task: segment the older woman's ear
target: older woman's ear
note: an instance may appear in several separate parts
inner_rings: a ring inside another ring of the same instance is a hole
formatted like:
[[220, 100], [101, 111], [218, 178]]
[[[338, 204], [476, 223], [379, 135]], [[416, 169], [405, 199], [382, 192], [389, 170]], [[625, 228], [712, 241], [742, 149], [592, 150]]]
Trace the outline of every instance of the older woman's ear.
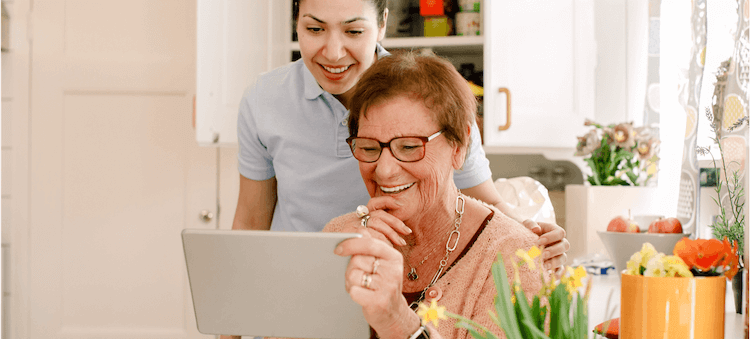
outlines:
[[453, 165], [454, 169], [458, 170], [462, 168], [466, 158], [468, 149], [471, 144], [471, 126], [467, 126], [467, 135], [466, 140], [467, 140], [466, 144], [462, 147], [461, 145], [456, 144], [454, 148], [453, 159]]

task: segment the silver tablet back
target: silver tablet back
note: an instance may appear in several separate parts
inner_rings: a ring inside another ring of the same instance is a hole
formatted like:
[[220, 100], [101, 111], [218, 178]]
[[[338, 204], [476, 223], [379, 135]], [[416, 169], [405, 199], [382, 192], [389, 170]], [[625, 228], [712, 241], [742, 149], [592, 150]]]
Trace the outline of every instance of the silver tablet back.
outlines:
[[369, 327], [362, 314], [361, 307], [350, 298], [344, 287], [344, 273], [350, 257], [336, 256], [333, 251], [339, 242], [360, 234], [221, 230], [201, 230], [187, 229], [181, 232], [198, 330], [205, 334], [220, 334], [304, 338], [369, 338]]

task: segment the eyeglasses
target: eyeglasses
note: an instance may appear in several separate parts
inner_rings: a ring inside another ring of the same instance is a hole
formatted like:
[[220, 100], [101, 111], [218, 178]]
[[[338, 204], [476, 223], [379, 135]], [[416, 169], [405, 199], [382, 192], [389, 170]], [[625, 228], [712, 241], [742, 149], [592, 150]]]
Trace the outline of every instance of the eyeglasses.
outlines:
[[370, 138], [350, 137], [346, 140], [349, 145], [354, 157], [359, 161], [370, 163], [377, 161], [382, 153], [383, 148], [389, 148], [393, 156], [400, 161], [405, 162], [415, 162], [423, 159], [425, 155], [425, 144], [440, 135], [444, 131], [441, 130], [427, 137], [410, 136], [393, 138], [389, 142], [385, 143]]

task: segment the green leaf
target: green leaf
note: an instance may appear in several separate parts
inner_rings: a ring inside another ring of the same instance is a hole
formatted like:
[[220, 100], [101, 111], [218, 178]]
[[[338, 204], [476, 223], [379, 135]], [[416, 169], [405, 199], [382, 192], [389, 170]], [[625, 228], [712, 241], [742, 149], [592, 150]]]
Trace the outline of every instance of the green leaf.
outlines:
[[599, 171], [598, 170], [595, 162], [593, 158], [587, 158], [586, 161], [589, 165], [589, 166], [592, 170], [593, 175], [588, 178], [590, 182], [592, 177], [593, 179], [592, 185], [601, 185], [601, 179], [599, 175]]
[[492, 270], [493, 278], [496, 286], [497, 298], [495, 303], [496, 313], [500, 319], [502, 328], [504, 331], [508, 339], [522, 338], [515, 313], [513, 309], [513, 305], [511, 299], [511, 294], [507, 276], [503, 259], [501, 254], [499, 252], [497, 256], [497, 261], [493, 263]]
[[531, 320], [529, 319], [524, 319], [523, 322], [530, 330], [532, 334], [527, 338], [542, 339], [550, 339], [550, 337], [546, 335], [543, 331], [535, 327]]
[[464, 317], [460, 315], [446, 312], [447, 316], [459, 320], [456, 324], [456, 328], [464, 328], [471, 334], [473, 338], [478, 339], [497, 339], [498, 337], [485, 327], [481, 325], [470, 319]]
[[570, 338], [570, 326], [569, 319], [570, 303], [568, 299], [568, 293], [563, 284], [559, 284], [553, 291], [550, 300], [550, 334], [553, 339], [565, 339]]
[[539, 297], [535, 295], [533, 299], [532, 307], [531, 308], [531, 312], [535, 326], [538, 328], [543, 328], [545, 319], [544, 317], [546, 308], [541, 307], [541, 303]]
[[631, 171], [627, 171], [626, 174], [630, 181], [634, 186], [638, 186], [638, 181], [637, 183], [638, 176], [634, 173]]
[[577, 301], [575, 314], [573, 318], [574, 320], [574, 327], [573, 327], [575, 331], [574, 338], [585, 338], [588, 328], [588, 317], [585, 300], [580, 295], [576, 295]]
[[517, 318], [522, 321], [519, 327], [523, 338], [531, 338], [532, 336], [531, 331], [528, 326], [521, 325], [525, 319], [526, 320], [533, 321], [534, 317], [528, 304], [528, 301], [523, 290], [518, 290], [520, 291], [515, 292], [516, 299], [515, 308]]

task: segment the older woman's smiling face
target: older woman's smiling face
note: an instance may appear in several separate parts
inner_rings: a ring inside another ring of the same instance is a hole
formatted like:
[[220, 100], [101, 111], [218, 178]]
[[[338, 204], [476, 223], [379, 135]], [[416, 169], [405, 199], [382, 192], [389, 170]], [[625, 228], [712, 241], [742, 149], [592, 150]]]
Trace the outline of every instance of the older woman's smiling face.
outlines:
[[[403, 162], [393, 157], [390, 149], [383, 149], [380, 158], [374, 163], [359, 162], [360, 171], [369, 193], [372, 197], [383, 196], [392, 196], [402, 205], [398, 210], [389, 210], [393, 215], [405, 222], [413, 218], [419, 218], [421, 213], [429, 210], [437, 204], [445, 204], [444, 197], [451, 196], [446, 191], [454, 189], [452, 173], [453, 169], [460, 168], [464, 153], [458, 146], [451, 145], [444, 136], [440, 135], [426, 144], [426, 153], [422, 160], [414, 162]], [[405, 96], [400, 96], [370, 107], [359, 123], [358, 137], [371, 138], [385, 143], [396, 137], [411, 136], [430, 136], [442, 128], [434, 121], [432, 113], [426, 108], [422, 101], [414, 100]]]

